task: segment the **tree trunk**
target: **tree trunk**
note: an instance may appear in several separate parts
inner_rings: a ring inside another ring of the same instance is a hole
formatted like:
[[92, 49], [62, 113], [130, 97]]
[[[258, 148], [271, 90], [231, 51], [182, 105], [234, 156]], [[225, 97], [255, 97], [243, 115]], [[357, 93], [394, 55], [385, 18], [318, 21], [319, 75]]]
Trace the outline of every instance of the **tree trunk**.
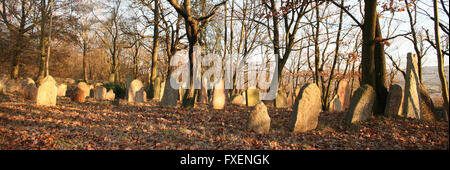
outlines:
[[376, 11], [377, 5], [377, 0], [365, 0], [365, 5], [364, 9], [365, 13], [364, 18], [363, 32], [362, 57], [362, 62], [361, 66], [362, 72], [362, 76], [360, 85], [368, 84], [369, 85], [376, 89], [376, 76], [375, 71], [376, 73], [375, 64], [375, 45], [376, 27], [377, 9]]
[[41, 23], [40, 38], [40, 58], [39, 63], [40, 61], [38, 76], [36, 80], [38, 81], [35, 81], [39, 84], [41, 79], [42, 80], [45, 76], [46, 64], [46, 59], [47, 57], [46, 52], [47, 48], [46, 48], [48, 41], [46, 34], [46, 25], [47, 21], [46, 8], [46, 2], [47, 1], [43, 0], [41, 2]]
[[156, 92], [155, 83], [155, 81], [157, 77], [157, 60], [158, 56], [159, 38], [159, 0], [155, 0], [154, 2], [155, 7], [154, 11], [154, 31], [153, 40], [152, 59], [151, 75], [150, 86], [150, 92], [149, 97], [153, 99], [153, 98], [159, 96], [154, 94], [158, 92]]
[[[322, 107], [325, 111], [328, 107], [329, 109], [329, 104], [328, 100], [330, 91], [331, 83], [332, 83], [335, 69], [339, 56], [340, 38], [342, 27], [343, 11], [344, 10], [340, 9], [339, 20], [338, 30], [336, 40], [336, 44], [334, 60], [331, 68], [330, 75], [328, 81], [327, 87], [326, 88], [325, 95], [322, 102]], [[341, 0], [341, 6], [344, 6], [344, 0]]]
[[[385, 58], [384, 43], [378, 41], [375, 45], [374, 59], [375, 61], [376, 86], [374, 87], [376, 92], [376, 100], [374, 104], [374, 115], [384, 115], [384, 112], [386, 104], [386, 100], [388, 93], [387, 87], [385, 81], [386, 83], [386, 63]], [[377, 16], [376, 25], [376, 37], [378, 37], [382, 38], [381, 28], [378, 17]]]
[[439, 26], [438, 4], [437, 0], [433, 0], [434, 10], [435, 21], [434, 23], [435, 29], [435, 40], [437, 56], [438, 64], [438, 70], [441, 83], [442, 96], [444, 101], [444, 107], [446, 108], [447, 116], [448, 118], [449, 116], [449, 91], [445, 75], [444, 68], [444, 58], [442, 52], [440, 43]]

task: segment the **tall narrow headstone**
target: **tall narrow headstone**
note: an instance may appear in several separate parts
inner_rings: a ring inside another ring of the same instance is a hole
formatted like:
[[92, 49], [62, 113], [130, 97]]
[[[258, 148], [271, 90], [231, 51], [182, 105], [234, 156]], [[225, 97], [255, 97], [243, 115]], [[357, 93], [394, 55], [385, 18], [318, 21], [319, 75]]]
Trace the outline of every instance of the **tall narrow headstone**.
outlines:
[[418, 75], [418, 66], [417, 61], [418, 63], [417, 55], [410, 53], [408, 53], [407, 61], [407, 65], [405, 81], [405, 85], [403, 107], [402, 116], [410, 118], [423, 119], [423, 115], [422, 110], [420, 106], [420, 83]]
[[348, 109], [349, 105], [350, 105], [351, 89], [349, 85], [348, 80], [347, 80], [344, 79], [339, 82], [337, 94], [341, 103], [341, 110], [345, 110]]

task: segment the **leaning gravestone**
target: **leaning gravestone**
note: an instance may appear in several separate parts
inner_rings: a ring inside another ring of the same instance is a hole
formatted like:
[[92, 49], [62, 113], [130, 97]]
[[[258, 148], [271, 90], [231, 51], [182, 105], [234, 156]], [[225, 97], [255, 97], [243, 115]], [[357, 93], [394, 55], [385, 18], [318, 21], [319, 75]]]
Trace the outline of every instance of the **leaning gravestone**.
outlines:
[[426, 88], [422, 85], [420, 85], [420, 93], [421, 101], [420, 99], [421, 104], [421, 108], [423, 115], [423, 119], [427, 121], [434, 121], [436, 120], [435, 107], [433, 102]]
[[318, 118], [321, 111], [321, 92], [319, 88], [316, 84], [310, 83], [302, 87], [296, 99], [295, 104], [294, 110], [291, 115], [289, 126], [291, 131], [296, 132], [305, 132], [317, 128], [318, 122]]
[[66, 84], [61, 84], [57, 86], [58, 90], [57, 96], [62, 97], [62, 96], [66, 96], [67, 86]]
[[105, 100], [114, 101], [115, 99], [115, 94], [113, 90], [111, 89], [106, 93]]
[[373, 106], [375, 99], [376, 95], [374, 90], [370, 85], [364, 84], [364, 85], [356, 90], [354, 96], [353, 96], [351, 101], [349, 110], [346, 115], [345, 119], [345, 123], [348, 124], [355, 123], [363, 121], [366, 121], [371, 115], [373, 110]]
[[341, 110], [347, 110], [350, 104], [351, 91], [350, 87], [348, 83], [348, 82], [349, 81], [344, 79], [339, 82], [337, 94], [341, 103]]
[[247, 106], [252, 107], [259, 103], [260, 102], [259, 95], [259, 89], [251, 88], [252, 89], [248, 89], [246, 93], [247, 94], [246, 98], [246, 102]]
[[395, 84], [390, 87], [387, 99], [386, 104], [384, 115], [386, 116], [393, 115], [401, 115], [403, 98], [403, 90], [401, 86], [397, 84]]
[[287, 99], [288, 101], [286, 94], [283, 90], [278, 90], [278, 91], [275, 101], [276, 99], [276, 108], [286, 108], [288, 107], [288, 103]]
[[247, 124], [247, 128], [254, 131], [258, 133], [265, 133], [269, 132], [271, 120], [269, 115], [268, 114], [267, 108], [264, 104], [263, 102], [259, 102], [254, 108], [252, 112], [250, 113], [249, 118]]
[[107, 89], [101, 86], [97, 86], [96, 88], [95, 86], [94, 93], [94, 99], [97, 100], [104, 100], [106, 99]]
[[166, 82], [164, 88], [164, 92], [162, 97], [161, 102], [160, 104], [163, 106], [169, 106], [173, 107], [177, 106], [177, 101], [179, 97], [179, 90], [177, 89], [172, 88], [170, 82], [170, 76], [167, 76], [166, 78]]
[[220, 110], [225, 108], [226, 101], [225, 90], [225, 84], [223, 78], [220, 82], [215, 85], [213, 97], [213, 109]]
[[[129, 92], [127, 94], [128, 98], [128, 102], [132, 103], [135, 102], [144, 102], [144, 95], [145, 91], [143, 87], [143, 85], [141, 81], [136, 79], [137, 80], [133, 80], [130, 84], [127, 91]], [[146, 95], [145, 96], [146, 98]]]
[[414, 54], [408, 53], [407, 61], [407, 65], [405, 81], [405, 86], [404, 95], [402, 116], [410, 118], [423, 119], [423, 114], [420, 105], [421, 101], [420, 100], [420, 83], [418, 77], [418, 73], [417, 56]]
[[36, 104], [39, 105], [51, 106], [55, 106], [56, 104], [57, 91], [56, 82], [53, 78], [52, 76], [48, 76], [46, 77], [40, 81], [40, 85], [38, 88], [36, 100]]

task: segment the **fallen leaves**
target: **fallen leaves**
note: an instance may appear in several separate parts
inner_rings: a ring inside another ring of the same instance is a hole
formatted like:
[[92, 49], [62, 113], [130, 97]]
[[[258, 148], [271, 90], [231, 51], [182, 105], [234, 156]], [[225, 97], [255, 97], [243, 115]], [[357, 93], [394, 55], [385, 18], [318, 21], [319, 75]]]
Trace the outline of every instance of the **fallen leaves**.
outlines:
[[385, 149], [448, 149], [449, 144], [448, 135], [448, 122], [430, 122], [396, 117], [392, 118], [378, 117], [350, 127], [343, 126], [344, 114], [323, 112], [319, 118], [319, 124], [317, 129], [304, 133], [293, 133], [287, 130], [292, 109], [274, 109], [269, 107], [269, 111], [272, 121], [272, 127], [269, 134], [257, 134], [246, 129], [247, 116], [251, 109], [247, 107], [228, 106], [222, 111], [209, 110], [207, 105], [201, 105], [197, 108], [189, 109], [161, 107], [154, 101], [139, 105], [126, 104], [117, 107], [108, 103], [91, 101], [81, 104], [72, 103], [68, 98], [59, 98], [57, 107], [47, 107], [37, 106], [29, 102], [20, 100], [10, 96], [0, 96], [0, 149], [40, 149], [125, 150], [132, 149], [175, 150], [179, 149], [184, 150], [222, 149], [233, 150], [266, 149], [277, 150], [306, 149], [310, 150], [325, 149], [353, 149], [362, 150]]

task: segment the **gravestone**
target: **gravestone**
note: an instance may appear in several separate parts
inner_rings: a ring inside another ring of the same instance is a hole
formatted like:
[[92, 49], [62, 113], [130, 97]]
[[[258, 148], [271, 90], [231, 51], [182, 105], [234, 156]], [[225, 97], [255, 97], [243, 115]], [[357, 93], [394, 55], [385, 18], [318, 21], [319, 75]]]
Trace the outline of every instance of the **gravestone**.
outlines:
[[434, 121], [436, 120], [435, 107], [433, 102], [426, 88], [421, 84], [420, 87], [420, 93], [421, 101], [420, 99], [421, 104], [420, 104], [423, 115], [423, 119], [427, 121]]
[[97, 100], [104, 100], [106, 99], [107, 89], [101, 86], [97, 86], [94, 90], [94, 99]]
[[254, 131], [258, 133], [267, 133], [270, 131], [270, 127], [271, 119], [269, 115], [268, 114], [267, 108], [264, 104], [263, 102], [259, 102], [254, 108], [252, 112], [249, 115], [248, 121], [247, 124], [247, 128]]
[[247, 94], [246, 98], [246, 102], [247, 106], [252, 107], [259, 103], [260, 102], [259, 93], [259, 89], [251, 88], [252, 89], [248, 89], [246, 94]]
[[131, 82], [129, 87], [128, 88], [128, 102], [132, 103], [134, 102], [138, 103], [143, 102], [145, 102], [147, 97], [145, 90], [141, 81], [136, 79]]
[[57, 96], [61, 97], [66, 96], [67, 86], [66, 84], [61, 84], [57, 86], [58, 91]]
[[340, 81], [338, 87], [337, 95], [339, 98], [340, 103], [341, 101], [341, 110], [347, 110], [350, 104], [351, 90], [348, 82], [349, 81], [344, 79]]
[[213, 109], [220, 110], [225, 108], [226, 101], [225, 90], [225, 84], [223, 79], [221, 79], [220, 82], [215, 85], [213, 97]]
[[278, 92], [275, 101], [276, 99], [276, 108], [288, 108], [288, 103], [287, 99], [288, 101], [286, 94], [283, 90], [278, 90]]
[[114, 101], [115, 99], [115, 94], [113, 90], [114, 89], [111, 89], [106, 93], [105, 100]]
[[35, 84], [31, 83], [27, 85], [26, 85], [23, 90], [24, 99], [25, 98], [29, 100], [36, 101], [36, 100], [38, 89]]
[[340, 100], [338, 95], [336, 95], [332, 100], [330, 103], [330, 104], [329, 108], [330, 112], [341, 112], [342, 110], [342, 104]]
[[90, 86], [88, 86], [85, 82], [82, 82], [78, 83], [77, 87], [81, 90], [82, 90], [84, 98], [90, 96]]
[[369, 85], [365, 84], [356, 90], [354, 95], [352, 98], [350, 105], [349, 110], [346, 115], [345, 119], [345, 123], [348, 124], [360, 122], [365, 121], [372, 115], [373, 107], [376, 95], [374, 89]]
[[43, 79], [42, 79], [39, 87], [38, 88], [36, 100], [36, 104], [39, 105], [51, 106], [55, 106], [56, 104], [57, 91], [56, 82], [52, 76], [48, 76]]
[[78, 87], [76, 87], [72, 92], [71, 100], [74, 102], [84, 103], [85, 101], [85, 92], [82, 88]]
[[177, 106], [177, 101], [179, 98], [179, 90], [177, 89], [172, 88], [170, 82], [170, 76], [167, 76], [166, 78], [166, 82], [164, 88], [164, 93], [162, 97], [161, 102], [160, 104], [163, 106], [168, 106], [173, 107]]
[[322, 104], [321, 103], [321, 92], [318, 86], [314, 83], [310, 83], [303, 86], [300, 91], [296, 99], [295, 103], [294, 110], [291, 115], [289, 123], [289, 127], [291, 131], [296, 132], [305, 132], [317, 128], [318, 122], [318, 118], [321, 111]]
[[410, 118], [423, 119], [423, 115], [422, 110], [420, 106], [421, 101], [420, 100], [420, 84], [419, 80], [418, 75], [417, 55], [410, 53], [408, 53], [407, 61], [407, 65], [405, 81], [405, 85], [403, 105], [402, 110], [403, 108], [402, 115], [402, 116]]
[[5, 82], [5, 92], [9, 93], [13, 93], [17, 92], [21, 93], [22, 89], [21, 90], [21, 85], [20, 80], [18, 80], [10, 79]]
[[34, 80], [30, 78], [25, 78], [24, 80], [23, 78], [21, 85], [21, 89], [23, 89], [30, 84], [35, 84]]
[[390, 87], [387, 99], [386, 104], [384, 115], [386, 116], [393, 115], [401, 115], [403, 98], [403, 90], [401, 86], [397, 84], [394, 84]]

